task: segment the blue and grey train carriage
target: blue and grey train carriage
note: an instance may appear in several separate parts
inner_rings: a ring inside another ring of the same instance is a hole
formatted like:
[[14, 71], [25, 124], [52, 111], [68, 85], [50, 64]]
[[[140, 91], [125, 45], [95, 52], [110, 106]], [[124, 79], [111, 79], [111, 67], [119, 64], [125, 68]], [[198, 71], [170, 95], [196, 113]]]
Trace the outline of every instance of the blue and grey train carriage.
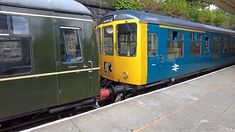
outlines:
[[168, 17], [144, 12], [124, 10], [125, 11], [116, 11], [104, 16], [100, 24], [97, 29], [100, 34], [100, 62], [102, 66], [101, 71], [101, 76], [108, 84], [130, 86], [146, 86], [166, 80], [170, 80], [173, 78], [177, 78], [205, 70], [211, 69], [235, 62], [235, 31], [217, 27], [197, 23]]

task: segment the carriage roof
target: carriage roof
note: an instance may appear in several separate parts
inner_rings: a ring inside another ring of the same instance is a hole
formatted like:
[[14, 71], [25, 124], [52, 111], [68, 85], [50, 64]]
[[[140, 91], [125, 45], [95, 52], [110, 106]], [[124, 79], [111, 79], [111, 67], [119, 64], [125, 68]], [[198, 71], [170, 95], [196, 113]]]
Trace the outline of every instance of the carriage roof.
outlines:
[[143, 22], [158, 24], [170, 26], [174, 26], [183, 28], [187, 28], [192, 29], [201, 30], [215, 32], [235, 35], [235, 31], [233, 30], [226, 29], [209, 25], [202, 24], [185, 20], [178, 19], [160, 15], [158, 15], [150, 13], [138, 11], [128, 10], [119, 10], [121, 11], [117, 11], [110, 13], [103, 17], [103, 19], [109, 18], [112, 17], [112, 20], [118, 20], [131, 19], [136, 18]]
[[79, 14], [88, 15], [92, 16], [92, 14], [85, 6], [78, 2], [74, 0], [0, 0], [0, 5], [9, 5], [11, 6], [22, 7], [36, 9], [46, 10], [62, 12], [68, 13]]

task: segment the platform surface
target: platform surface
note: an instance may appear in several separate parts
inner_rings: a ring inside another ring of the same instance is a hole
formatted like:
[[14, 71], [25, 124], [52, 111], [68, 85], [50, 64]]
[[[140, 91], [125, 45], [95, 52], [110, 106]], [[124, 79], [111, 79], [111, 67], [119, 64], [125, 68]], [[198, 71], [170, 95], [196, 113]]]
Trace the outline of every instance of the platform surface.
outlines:
[[130, 99], [95, 110], [79, 115], [74, 116], [50, 123], [24, 131], [41, 132], [133, 132], [131, 131], [140, 132], [140, 131], [147, 132], [235, 132], [235, 65], [206, 75], [201, 77], [197, 78], [178, 84], [156, 91]]

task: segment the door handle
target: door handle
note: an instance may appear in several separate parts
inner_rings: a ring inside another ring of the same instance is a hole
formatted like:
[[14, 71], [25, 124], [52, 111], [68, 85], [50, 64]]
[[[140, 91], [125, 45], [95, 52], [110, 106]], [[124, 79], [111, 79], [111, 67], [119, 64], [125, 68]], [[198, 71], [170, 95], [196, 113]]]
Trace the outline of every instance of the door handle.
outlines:
[[87, 65], [83, 65], [83, 68], [88, 68], [88, 66]]
[[159, 55], [158, 58], [159, 63], [162, 63], [162, 55]]
[[87, 72], [92, 72], [93, 70], [93, 62], [92, 61], [88, 61], [88, 62], [90, 65], [91, 70]]

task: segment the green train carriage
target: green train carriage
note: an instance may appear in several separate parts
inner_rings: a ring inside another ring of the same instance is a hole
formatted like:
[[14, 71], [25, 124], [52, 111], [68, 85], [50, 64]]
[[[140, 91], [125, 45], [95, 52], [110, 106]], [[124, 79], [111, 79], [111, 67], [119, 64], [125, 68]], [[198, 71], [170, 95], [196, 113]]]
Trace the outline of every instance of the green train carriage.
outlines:
[[[43, 0], [32, 1], [26, 0], [0, 0], [0, 108], [0, 122], [4, 121], [17, 116], [27, 115], [33, 112], [44, 110], [53, 112], [79, 105], [80, 102], [87, 101], [94, 101], [99, 92], [99, 73], [98, 54], [94, 30], [94, 24], [91, 12], [83, 5], [73, 0], [68, 0], [64, 1], [58, 0], [47, 1]], [[59, 107], [68, 103], [67, 107]]]

